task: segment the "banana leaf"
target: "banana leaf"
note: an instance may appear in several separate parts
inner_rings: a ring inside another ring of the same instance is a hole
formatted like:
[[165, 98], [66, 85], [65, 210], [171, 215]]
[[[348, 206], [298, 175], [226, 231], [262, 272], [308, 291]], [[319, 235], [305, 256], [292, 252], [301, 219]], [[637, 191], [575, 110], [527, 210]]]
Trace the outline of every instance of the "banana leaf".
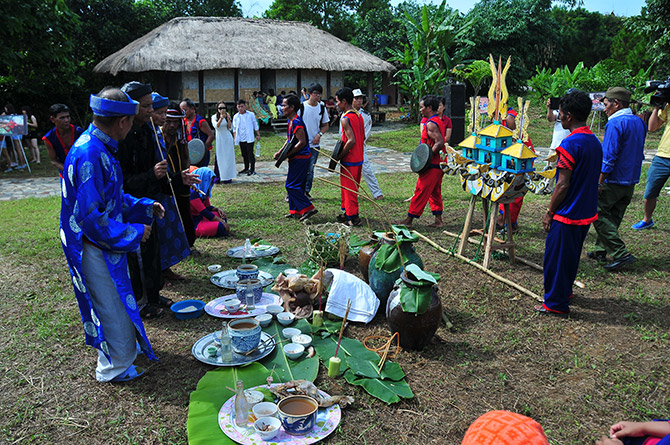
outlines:
[[396, 381], [402, 380], [405, 376], [403, 371], [399, 364], [386, 361], [381, 372], [379, 370], [375, 363], [367, 360], [361, 360], [355, 356], [347, 357], [347, 362], [349, 366], [349, 370], [359, 377], [376, 378], [386, 379]]
[[212, 443], [223, 444], [235, 444], [235, 442], [229, 439], [221, 430], [218, 424], [218, 414], [221, 407], [234, 393], [225, 387], [235, 388], [237, 380], [242, 380], [246, 388], [265, 384], [270, 372], [267, 368], [257, 362], [244, 367], [219, 368], [206, 373], [198, 383], [195, 391], [191, 393], [188, 412], [187, 426], [188, 444], [193, 445], [207, 445]]
[[[275, 382], [287, 382], [291, 380], [304, 379], [314, 382], [318, 374], [319, 360], [317, 356], [307, 358], [306, 354], [297, 360], [293, 360], [287, 357], [283, 350], [283, 346], [291, 341], [283, 338], [282, 330], [286, 327], [273, 320], [273, 323], [263, 330], [271, 335], [275, 335], [274, 339], [277, 343], [274, 351], [259, 362], [272, 371], [272, 375]], [[311, 327], [306, 320], [300, 319], [289, 327], [296, 327], [303, 333], [311, 335], [312, 331]]]
[[390, 405], [398, 402], [403, 398], [413, 398], [414, 394], [405, 380], [397, 381], [365, 378], [356, 376], [350, 369], [343, 374], [346, 381], [351, 384], [363, 387], [366, 392]]

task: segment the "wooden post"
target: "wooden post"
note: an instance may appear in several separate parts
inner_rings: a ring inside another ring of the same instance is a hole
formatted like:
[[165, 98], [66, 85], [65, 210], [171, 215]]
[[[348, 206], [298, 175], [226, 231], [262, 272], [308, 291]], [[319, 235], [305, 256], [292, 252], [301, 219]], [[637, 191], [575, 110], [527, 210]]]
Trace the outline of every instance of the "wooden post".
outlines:
[[367, 75], [367, 108], [366, 106], [367, 111], [372, 111], [372, 109], [371, 105], [373, 102], [372, 97], [373, 91], [374, 75], [372, 72], [368, 72]]
[[474, 211], [476, 200], [476, 196], [472, 195], [469, 206], [467, 215], [465, 220], [458, 250], [458, 255], [463, 255], [465, 252], [472, 224], [472, 219]]
[[240, 97], [239, 92], [239, 68], [234, 69], [234, 101], [236, 102], [238, 101]]
[[510, 204], [507, 202], [504, 206], [505, 220], [507, 231], [507, 242], [512, 245], [507, 249], [511, 264], [515, 264], [516, 259], [515, 258], [515, 251], [513, 234], [513, 230], [511, 221], [511, 217]]
[[198, 73], [198, 114], [204, 117], [206, 108], [204, 102], [205, 98], [204, 93], [204, 71], [200, 70]]
[[488, 225], [488, 229], [485, 241], [486, 241], [483, 263], [483, 267], [488, 270], [495, 236], [496, 221], [496, 217], [495, 210], [496, 206], [495, 203], [489, 200], [483, 200], [485, 208], [488, 208], [489, 218]]

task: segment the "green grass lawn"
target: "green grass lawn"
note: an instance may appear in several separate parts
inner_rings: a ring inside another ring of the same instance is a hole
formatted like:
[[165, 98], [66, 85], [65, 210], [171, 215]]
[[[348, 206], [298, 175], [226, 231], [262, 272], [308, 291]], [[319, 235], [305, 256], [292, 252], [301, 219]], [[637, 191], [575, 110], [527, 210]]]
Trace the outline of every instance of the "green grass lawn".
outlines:
[[[353, 395], [357, 401], [344, 411], [341, 425], [325, 444], [371, 443], [459, 443], [466, 429], [478, 416], [492, 409], [506, 409], [533, 417], [543, 426], [552, 445], [594, 443], [615, 421], [667, 418], [670, 411], [669, 359], [670, 261], [670, 196], [662, 192], [655, 215], [656, 227], [638, 233], [629, 227], [641, 218], [647, 165], [621, 227], [621, 235], [639, 262], [617, 273], [608, 273], [598, 264], [582, 256], [577, 279], [586, 286], [576, 289], [572, 315], [569, 321], [537, 316], [533, 310], [534, 300], [421, 241], [414, 244], [428, 271], [440, 273], [439, 292], [444, 310], [453, 327], [440, 326], [432, 343], [422, 351], [402, 351], [396, 360], [402, 367], [416, 398], [388, 406], [340, 379], [329, 379], [322, 368], [315, 383], [331, 393]], [[194, 341], [220, 327], [220, 320], [209, 316], [182, 322], [169, 315], [145, 323], [149, 338], [161, 361], [153, 364], [140, 357], [138, 363], [148, 368], [146, 377], [124, 385], [98, 384], [94, 377], [96, 352], [84, 345], [79, 313], [58, 235], [60, 197], [0, 202], [0, 371], [0, 443], [162, 443], [185, 444], [189, 395], [210, 367], [194, 360], [190, 353]], [[230, 292], [211, 285], [207, 265], [217, 263], [230, 270], [240, 263], [224, 255], [227, 249], [243, 244], [246, 238], [261, 238], [280, 247], [282, 260], [293, 266], [306, 261], [305, 225], [281, 217], [287, 211], [283, 183], [215, 185], [212, 203], [227, 211], [232, 230], [229, 238], [199, 239], [196, 244], [202, 255], [184, 260], [173, 269], [190, 280], [170, 284], [162, 293], [175, 300], [194, 298], [208, 301]], [[417, 176], [409, 172], [378, 175], [385, 199], [374, 204], [362, 199], [360, 212], [366, 224], [352, 231], [361, 237], [386, 226], [386, 216], [392, 221], [405, 217]], [[539, 264], [543, 261], [545, 235], [540, 222], [550, 197], [526, 194], [520, 219], [516, 255]], [[455, 176], [444, 176], [443, 185], [446, 231], [460, 232], [470, 198]], [[316, 180], [312, 195], [319, 212], [313, 219], [313, 224], [333, 223], [340, 207], [340, 190]], [[492, 261], [493, 271], [542, 295], [543, 273], [500, 259]], [[408, 152], [417, 141], [417, 124], [404, 129], [375, 135], [370, 144]], [[368, 335], [390, 336], [383, 307], [370, 325], [352, 324], [344, 334], [361, 340]], [[445, 248], [454, 248], [456, 239], [425, 225], [432, 219], [428, 210], [416, 223], [416, 229]], [[537, 145], [550, 139], [551, 127], [537, 111], [530, 136]], [[264, 131], [261, 158], [268, 160], [285, 137]], [[357, 257], [348, 257], [344, 269], [359, 276]], [[583, 252], [592, 248], [596, 237], [591, 229]], [[474, 226], [482, 225], [482, 212], [478, 203]], [[11, 173], [0, 178], [26, 178], [28, 174]], [[465, 255], [473, 258], [478, 246], [470, 245]], [[39, 174], [54, 176], [44, 162]]]

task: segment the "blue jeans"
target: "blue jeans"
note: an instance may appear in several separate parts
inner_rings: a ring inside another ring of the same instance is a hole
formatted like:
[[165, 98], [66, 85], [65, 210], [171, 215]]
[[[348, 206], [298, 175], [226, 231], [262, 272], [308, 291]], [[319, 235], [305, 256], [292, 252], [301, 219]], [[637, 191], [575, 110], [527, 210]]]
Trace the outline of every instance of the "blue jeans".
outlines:
[[314, 166], [317, 162], [319, 154], [319, 151], [314, 149], [321, 149], [317, 146], [315, 147], [311, 147], [311, 155], [308, 173], [307, 174], [305, 189], [305, 192], [309, 193], [311, 190], [313, 181], [314, 173]]
[[654, 156], [650, 167], [647, 174], [647, 180], [644, 195], [644, 199], [654, 198], [658, 197], [662, 188], [670, 176], [670, 159], [657, 156]]

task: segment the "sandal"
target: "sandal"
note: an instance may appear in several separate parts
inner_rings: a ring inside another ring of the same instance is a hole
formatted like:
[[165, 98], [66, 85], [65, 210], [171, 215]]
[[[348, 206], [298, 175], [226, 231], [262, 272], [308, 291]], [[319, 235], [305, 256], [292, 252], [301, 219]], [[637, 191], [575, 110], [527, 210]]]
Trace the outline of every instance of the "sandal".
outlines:
[[140, 377], [146, 373], [144, 369], [135, 365], [131, 365], [126, 371], [112, 379], [111, 382], [126, 382]]
[[150, 319], [157, 318], [163, 315], [164, 312], [163, 309], [150, 304], [143, 307], [140, 311], [140, 315], [142, 319]]
[[158, 300], [155, 304], [156, 306], [161, 307], [168, 308], [175, 302], [169, 298], [159, 295]]

